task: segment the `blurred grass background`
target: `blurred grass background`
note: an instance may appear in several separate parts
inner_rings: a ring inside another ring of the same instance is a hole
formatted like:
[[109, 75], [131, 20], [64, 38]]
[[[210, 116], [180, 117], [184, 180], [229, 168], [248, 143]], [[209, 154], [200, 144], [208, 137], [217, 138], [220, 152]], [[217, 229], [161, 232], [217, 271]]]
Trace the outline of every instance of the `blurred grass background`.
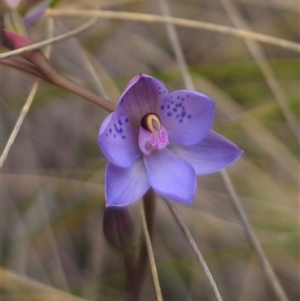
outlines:
[[[1, 171], [1, 216], [2, 266], [20, 275], [66, 291], [88, 300], [124, 300], [126, 296], [125, 276], [122, 258], [119, 253], [108, 246], [102, 234], [102, 224], [104, 200], [103, 177], [106, 162], [97, 145], [98, 129], [107, 113], [82, 99], [42, 81], [31, 107]], [[261, 245], [290, 300], [299, 300], [299, 146], [277, 101], [278, 95], [273, 93], [253, 56], [242, 39], [197, 29], [178, 27], [177, 32], [195, 88], [216, 100], [216, 116], [213, 129], [235, 142], [244, 152], [243, 156], [228, 169], [240, 199]], [[127, 81], [139, 73], [147, 73], [164, 81], [170, 91], [184, 88], [182, 77], [165, 25], [135, 21], [99, 20], [96, 26], [78, 36], [52, 46], [51, 61], [60, 71], [97, 93], [103, 93], [116, 103]], [[218, 173], [199, 178], [198, 195], [191, 206], [178, 206], [179, 211], [193, 235], [209, 266], [224, 300], [275, 300], [275, 295], [267, 282], [256, 255], [246, 238], [240, 221], [232, 206], [228, 193]], [[160, 201], [157, 208], [154, 249], [164, 300], [214, 300], [207, 282], [186, 240], [164, 202]], [[274, 0], [231, 0], [242, 19], [252, 31], [299, 42], [299, 3], [295, 0], [278, 1]], [[299, 122], [299, 53], [271, 45], [261, 45], [261, 50], [292, 118]], [[34, 77], [1, 65], [1, 152], [5, 145], [35, 80]], [[169, 0], [171, 16], [235, 27], [220, 0]], [[55, 9], [105, 9], [162, 15], [158, 1], [105, 0], [71, 1], [62, 0]], [[2, 300], [60, 300], [58, 296], [35, 295], [13, 284], [4, 282], [1, 294]], [[83, 17], [54, 17], [55, 36], [79, 26], [88, 20]], [[44, 41], [50, 16], [46, 15], [31, 28], [30, 36], [36, 41]], [[155, 300], [150, 274], [143, 288], [141, 300]], [[138, 223], [140, 219], [136, 204], [131, 208]], [[90, 71], [92, 66], [99, 80], [96, 84]]]

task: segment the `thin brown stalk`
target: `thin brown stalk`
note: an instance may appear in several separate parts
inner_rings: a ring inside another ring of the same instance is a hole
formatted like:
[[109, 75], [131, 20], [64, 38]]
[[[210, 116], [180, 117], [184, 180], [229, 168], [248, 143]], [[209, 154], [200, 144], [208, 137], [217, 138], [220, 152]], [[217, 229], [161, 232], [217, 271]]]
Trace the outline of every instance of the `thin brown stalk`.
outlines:
[[[146, 273], [149, 261], [148, 258], [148, 252], [146, 239], [144, 235], [143, 235], [141, 247], [139, 252], [139, 256], [135, 268], [134, 273], [134, 277], [132, 281], [130, 289], [131, 301], [136, 301], [140, 300], [140, 293], [144, 282], [146, 277]], [[147, 229], [151, 242], [153, 238], [155, 216], [156, 200], [156, 196], [153, 190], [149, 189], [143, 197], [143, 209], [144, 207]]]
[[21, 66], [18, 62], [6, 59], [1, 61], [0, 63], [13, 67], [39, 77], [47, 81], [68, 91], [73, 93], [94, 104], [110, 112], [115, 111], [115, 105], [107, 99], [96, 94], [91, 91], [86, 89], [80, 85], [63, 75], [53, 68], [53, 67], [46, 57], [40, 57], [38, 64], [41, 69], [48, 69], [49, 72], [49, 65], [52, 69], [52, 71], [46, 75], [41, 73], [36, 69], [29, 64], [25, 63]]
[[22, 71], [26, 72], [43, 79], [46, 80], [48, 79], [36, 68], [36, 67], [31, 64], [17, 60], [12, 58], [8, 58], [0, 61], [0, 64], [6, 65], [6, 66], [21, 70]]
[[141, 211], [142, 223], [143, 231], [147, 248], [152, 274], [153, 282], [155, 290], [156, 296], [157, 301], [163, 301], [163, 299], [159, 282], [158, 274], [157, 272], [155, 260], [153, 251], [152, 246], [150, 235], [148, 231], [148, 229], [146, 217], [146, 213], [145, 209], [144, 204], [141, 204]]
[[[96, 94], [76, 83], [62, 74], [57, 70], [53, 66], [46, 56], [43, 55], [39, 48], [27, 49], [27, 51], [21, 51], [25, 48], [20, 48], [11, 52], [17, 51], [16, 53], [21, 55], [27, 60], [35, 66], [47, 81], [53, 84], [73, 93], [94, 104], [101, 107], [109, 112], [113, 112], [115, 109], [115, 105], [113, 104], [107, 99]], [[85, 30], [94, 24], [95, 24], [96, 20], [91, 20], [80, 27], [63, 35], [56, 37], [58, 39], [49, 39], [40, 43], [43, 45], [52, 45], [53, 41], [58, 41], [64, 39], [69, 38]], [[36, 45], [36, 44], [28, 46], [30, 47]], [[47, 43], [50, 41], [52, 43]]]
[[40, 55], [31, 56], [31, 62], [37, 66], [44, 73], [47, 78], [47, 80], [53, 84], [58, 86], [77, 95], [90, 102], [97, 105], [97, 106], [101, 107], [109, 112], [113, 112], [115, 109], [115, 105], [109, 101], [109, 100], [94, 93], [73, 81], [65, 76], [55, 69], [46, 57]]

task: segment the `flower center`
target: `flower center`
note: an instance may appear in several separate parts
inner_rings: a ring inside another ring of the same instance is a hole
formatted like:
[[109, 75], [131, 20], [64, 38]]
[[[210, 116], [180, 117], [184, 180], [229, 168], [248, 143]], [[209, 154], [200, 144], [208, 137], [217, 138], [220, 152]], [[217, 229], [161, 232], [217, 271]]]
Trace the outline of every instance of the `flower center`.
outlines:
[[154, 113], [149, 113], [145, 115], [144, 115], [142, 119], [141, 120], [141, 125], [144, 129], [149, 131], [150, 133], [150, 139], [147, 141], [151, 143], [151, 148], [161, 149], [163, 148], [169, 143], [168, 134], [167, 130], [162, 126], [160, 119], [158, 115]]
[[141, 120], [141, 124], [143, 128], [151, 132], [151, 133], [155, 133], [156, 131], [161, 129], [162, 128], [159, 116], [157, 114], [153, 113], [149, 113], [145, 115], [144, 115], [142, 119]]

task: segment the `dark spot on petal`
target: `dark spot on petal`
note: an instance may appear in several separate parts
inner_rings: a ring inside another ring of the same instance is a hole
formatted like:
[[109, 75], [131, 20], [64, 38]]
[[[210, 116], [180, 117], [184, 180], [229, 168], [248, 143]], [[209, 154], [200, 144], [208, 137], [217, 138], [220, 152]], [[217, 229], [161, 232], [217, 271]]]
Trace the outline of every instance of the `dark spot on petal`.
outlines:
[[190, 119], [191, 117], [190, 113], [189, 115], [186, 116]]
[[172, 113], [168, 112], [167, 115], [167, 116], [171, 117], [169, 116], [172, 116]]
[[183, 119], [179, 119], [179, 122], [182, 123], [183, 121]]
[[120, 126], [122, 126], [122, 122], [120, 118], [118, 121], [118, 122]]
[[174, 101], [171, 101], [171, 104], [174, 104]]
[[121, 137], [124, 139], [126, 139], [126, 136], [122, 135]]
[[181, 117], [183, 117], [187, 114], [186, 113], [184, 110], [181, 114]]
[[109, 132], [112, 133], [112, 129], [110, 127]]
[[114, 135], [113, 135], [115, 139], [116, 137], [115, 133]]
[[114, 127], [117, 133], [122, 133], [123, 131], [122, 127], [118, 128], [115, 123], [114, 126]]
[[129, 121], [127, 117], [125, 120], [126, 123]]
[[179, 118], [179, 114], [178, 115], [177, 113], [176, 118]]
[[162, 110], [164, 110], [164, 106], [162, 104], [161, 109]]
[[167, 109], [170, 109], [170, 105], [169, 106], [168, 104]]
[[189, 97], [189, 95], [186, 96]]
[[177, 109], [175, 108], [174, 107], [173, 112], [177, 112]]

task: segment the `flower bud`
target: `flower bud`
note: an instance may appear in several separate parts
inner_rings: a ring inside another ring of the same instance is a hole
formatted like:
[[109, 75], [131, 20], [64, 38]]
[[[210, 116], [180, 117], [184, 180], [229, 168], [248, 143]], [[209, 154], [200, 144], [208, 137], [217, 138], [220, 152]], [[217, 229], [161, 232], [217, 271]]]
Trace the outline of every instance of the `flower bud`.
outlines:
[[34, 44], [33, 40], [32, 40], [28, 37], [25, 35], [21, 35], [9, 30], [5, 29], [3, 29], [3, 34], [4, 46], [11, 49], [17, 49]]
[[127, 207], [107, 207], [104, 209], [103, 228], [103, 232], [105, 237], [109, 244], [118, 249], [125, 250], [128, 248], [132, 247], [134, 240], [135, 226], [130, 211]]

